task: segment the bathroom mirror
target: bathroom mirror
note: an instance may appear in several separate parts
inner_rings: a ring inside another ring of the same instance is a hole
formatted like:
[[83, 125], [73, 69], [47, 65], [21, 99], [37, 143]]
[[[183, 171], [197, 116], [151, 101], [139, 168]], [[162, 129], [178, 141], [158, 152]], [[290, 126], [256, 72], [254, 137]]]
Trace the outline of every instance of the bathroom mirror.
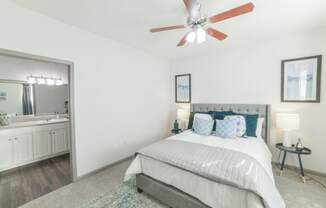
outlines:
[[8, 115], [33, 115], [31, 114], [40, 115], [52, 114], [56, 113], [63, 114], [68, 113], [68, 107], [69, 93], [68, 86], [64, 84], [59, 86], [55, 85], [51, 86], [47, 85], [33, 84], [28, 84], [24, 82], [11, 80], [0, 80], [0, 113], [5, 113]]

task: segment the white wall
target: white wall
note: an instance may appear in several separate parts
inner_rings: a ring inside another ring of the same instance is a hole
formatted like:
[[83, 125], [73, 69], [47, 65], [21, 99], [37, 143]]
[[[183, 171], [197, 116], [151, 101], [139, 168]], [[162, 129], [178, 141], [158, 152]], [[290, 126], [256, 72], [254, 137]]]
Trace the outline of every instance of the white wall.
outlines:
[[[318, 30], [305, 33], [297, 33], [287, 37], [267, 41], [263, 43], [257, 43], [211, 54], [204, 54], [199, 57], [192, 57], [171, 62], [172, 74], [171, 80], [173, 80], [175, 74], [188, 73], [192, 74], [192, 103], [231, 103], [272, 104], [273, 120], [275, 116], [275, 112], [296, 112], [300, 114], [301, 118], [301, 129], [297, 134], [303, 137], [304, 144], [312, 149], [313, 155], [304, 157], [304, 166], [306, 168], [326, 173], [326, 167], [325, 162], [326, 154], [325, 150], [326, 144], [325, 134], [326, 114], [326, 86], [325, 82], [326, 78], [326, 72], [325, 63], [323, 67], [322, 84], [322, 102], [319, 104], [288, 104], [280, 102], [281, 80], [281, 60], [322, 54], [326, 59], [326, 30]], [[273, 147], [275, 143], [281, 141], [278, 131], [273, 130], [271, 145]], [[288, 158], [289, 164], [298, 165], [297, 158], [293, 156]], [[274, 155], [275, 160], [279, 152], [272, 148]], [[175, 111], [173, 111], [170, 117], [175, 118]], [[174, 102], [171, 107], [176, 108]], [[175, 84], [171, 81], [171, 87]]]
[[162, 138], [166, 135], [168, 126], [169, 96], [169, 66], [167, 60], [163, 60], [116, 42], [88, 33], [76, 28], [56, 21], [18, 6], [5, 0], [1, 0], [0, 7], [0, 47], [44, 56], [74, 61], [75, 65], [75, 93], [77, 172], [79, 176], [131, 155], [139, 148], [146, 144]]
[[0, 55], [0, 79], [14, 80], [23, 81], [27, 81], [27, 76], [33, 75], [34, 76], [41, 76], [55, 78], [61, 78], [64, 83], [68, 83], [68, 67], [65, 65], [38, 61], [19, 58], [8, 56]]

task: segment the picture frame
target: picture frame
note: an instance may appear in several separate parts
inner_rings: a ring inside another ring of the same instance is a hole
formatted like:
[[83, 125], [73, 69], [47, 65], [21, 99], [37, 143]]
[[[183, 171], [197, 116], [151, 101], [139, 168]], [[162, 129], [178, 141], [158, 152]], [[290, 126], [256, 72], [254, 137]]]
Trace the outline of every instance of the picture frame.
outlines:
[[191, 74], [182, 74], [180, 75], [176, 75], [175, 78], [175, 102], [178, 103], [191, 103]]
[[321, 88], [322, 62], [322, 55], [318, 55], [316, 56], [304, 57], [300, 58], [284, 60], [282, 62], [281, 71], [281, 102], [287, 102], [310, 103], [320, 103]]

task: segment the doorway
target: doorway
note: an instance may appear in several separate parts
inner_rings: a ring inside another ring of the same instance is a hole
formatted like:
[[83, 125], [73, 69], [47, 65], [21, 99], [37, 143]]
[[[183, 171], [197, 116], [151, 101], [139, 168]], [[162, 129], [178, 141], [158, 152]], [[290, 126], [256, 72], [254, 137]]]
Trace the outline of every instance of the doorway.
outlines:
[[9, 208], [19, 206], [77, 180], [76, 168], [74, 112], [74, 62], [23, 53], [4, 49], [0, 49], [0, 158], [0, 202], [0, 206]]

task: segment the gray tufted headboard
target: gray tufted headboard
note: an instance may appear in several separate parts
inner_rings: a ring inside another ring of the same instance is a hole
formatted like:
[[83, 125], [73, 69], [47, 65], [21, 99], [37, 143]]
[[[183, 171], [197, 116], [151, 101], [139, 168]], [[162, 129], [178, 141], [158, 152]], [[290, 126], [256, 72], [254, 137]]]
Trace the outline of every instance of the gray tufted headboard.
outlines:
[[260, 117], [264, 118], [264, 122], [263, 126], [262, 137], [268, 145], [270, 139], [271, 115], [271, 107], [270, 105], [258, 104], [205, 104], [199, 103], [197, 104], [191, 104], [191, 112], [198, 112], [219, 111], [231, 111], [239, 113], [254, 114], [259, 114]]

